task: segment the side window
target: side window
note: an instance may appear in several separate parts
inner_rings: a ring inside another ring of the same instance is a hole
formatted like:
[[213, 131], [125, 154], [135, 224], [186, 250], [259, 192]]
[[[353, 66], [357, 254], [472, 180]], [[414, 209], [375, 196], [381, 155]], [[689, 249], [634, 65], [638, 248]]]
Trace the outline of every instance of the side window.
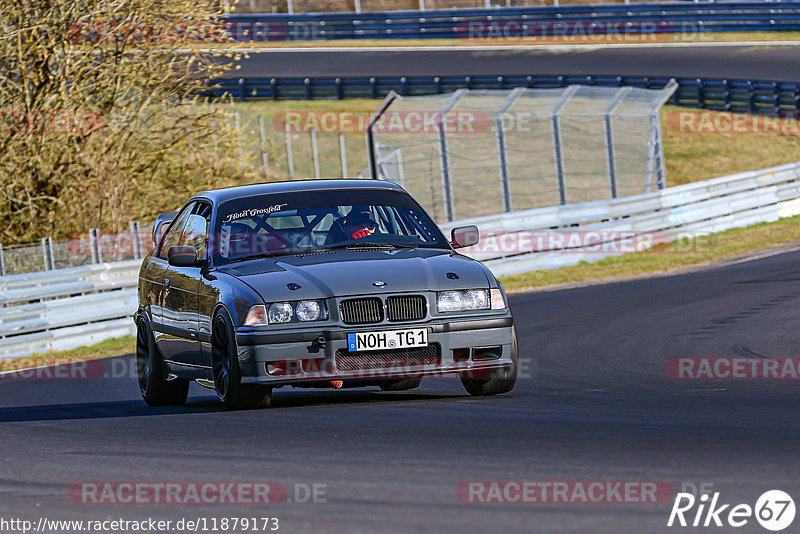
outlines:
[[185, 246], [194, 246], [197, 250], [197, 258], [205, 258], [207, 238], [207, 228], [208, 224], [203, 216], [195, 214], [189, 215], [180, 240], [180, 245]]
[[163, 258], [167, 258], [167, 252], [170, 246], [179, 246], [183, 231], [189, 219], [195, 203], [193, 202], [184, 207], [184, 208], [179, 214], [167, 232], [162, 241], [161, 247], [159, 251], [158, 257]]
[[211, 215], [212, 209], [211, 205], [205, 202], [198, 201], [193, 211], [193, 215], [188, 222], [181, 240], [181, 244], [195, 246], [198, 252], [198, 258], [205, 258], [208, 240], [208, 234], [210, 229]]

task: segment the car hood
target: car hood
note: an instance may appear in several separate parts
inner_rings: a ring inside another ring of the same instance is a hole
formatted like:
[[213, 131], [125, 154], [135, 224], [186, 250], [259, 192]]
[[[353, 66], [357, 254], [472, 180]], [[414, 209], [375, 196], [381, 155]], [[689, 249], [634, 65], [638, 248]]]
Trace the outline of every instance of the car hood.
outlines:
[[340, 296], [433, 290], [488, 288], [493, 277], [482, 264], [465, 256], [438, 249], [396, 249], [383, 251], [344, 250], [302, 255], [283, 256], [273, 259], [259, 259], [220, 268], [220, 271], [235, 276], [256, 290], [266, 302], [326, 298]]

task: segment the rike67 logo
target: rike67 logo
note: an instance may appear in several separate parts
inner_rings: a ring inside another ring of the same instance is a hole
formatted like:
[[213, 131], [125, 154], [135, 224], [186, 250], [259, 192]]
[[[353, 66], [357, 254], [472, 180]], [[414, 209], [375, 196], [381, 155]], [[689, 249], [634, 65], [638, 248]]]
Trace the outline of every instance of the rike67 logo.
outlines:
[[754, 519], [764, 528], [770, 531], [781, 531], [787, 528], [792, 524], [796, 513], [795, 504], [791, 496], [780, 490], [769, 490], [762, 494], [756, 501], [754, 506], [742, 503], [734, 505], [720, 502], [720, 492], [715, 492], [711, 495], [705, 493], [697, 497], [691, 493], [677, 493], [668, 521], [666, 526], [695, 527], [728, 527], [739, 528], [745, 526]]

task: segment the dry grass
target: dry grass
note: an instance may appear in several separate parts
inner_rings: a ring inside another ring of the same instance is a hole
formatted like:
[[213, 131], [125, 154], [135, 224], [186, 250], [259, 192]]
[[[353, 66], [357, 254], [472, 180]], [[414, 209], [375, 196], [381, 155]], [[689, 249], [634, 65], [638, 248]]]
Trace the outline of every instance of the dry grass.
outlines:
[[119, 338], [109, 339], [91, 346], [84, 346], [65, 351], [54, 351], [21, 358], [0, 360], [0, 372], [5, 372], [25, 369], [34, 367], [54, 365], [131, 353], [135, 351], [135, 339], [132, 335]]

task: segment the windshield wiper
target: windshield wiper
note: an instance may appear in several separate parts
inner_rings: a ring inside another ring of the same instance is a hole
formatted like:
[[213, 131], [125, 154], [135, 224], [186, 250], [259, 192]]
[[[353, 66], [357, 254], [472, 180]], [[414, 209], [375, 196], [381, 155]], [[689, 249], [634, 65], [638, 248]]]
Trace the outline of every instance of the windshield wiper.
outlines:
[[224, 265], [257, 259], [269, 258], [291, 254], [286, 252], [279, 253], [267, 253], [255, 254], [232, 259], [222, 264]]
[[363, 242], [358, 242], [356, 243], [346, 243], [327, 246], [316, 250], [315, 253], [321, 250], [346, 249], [377, 248], [386, 249], [392, 249], [396, 248], [407, 249], [415, 249], [419, 246], [415, 244], [399, 244], [385, 243]]

